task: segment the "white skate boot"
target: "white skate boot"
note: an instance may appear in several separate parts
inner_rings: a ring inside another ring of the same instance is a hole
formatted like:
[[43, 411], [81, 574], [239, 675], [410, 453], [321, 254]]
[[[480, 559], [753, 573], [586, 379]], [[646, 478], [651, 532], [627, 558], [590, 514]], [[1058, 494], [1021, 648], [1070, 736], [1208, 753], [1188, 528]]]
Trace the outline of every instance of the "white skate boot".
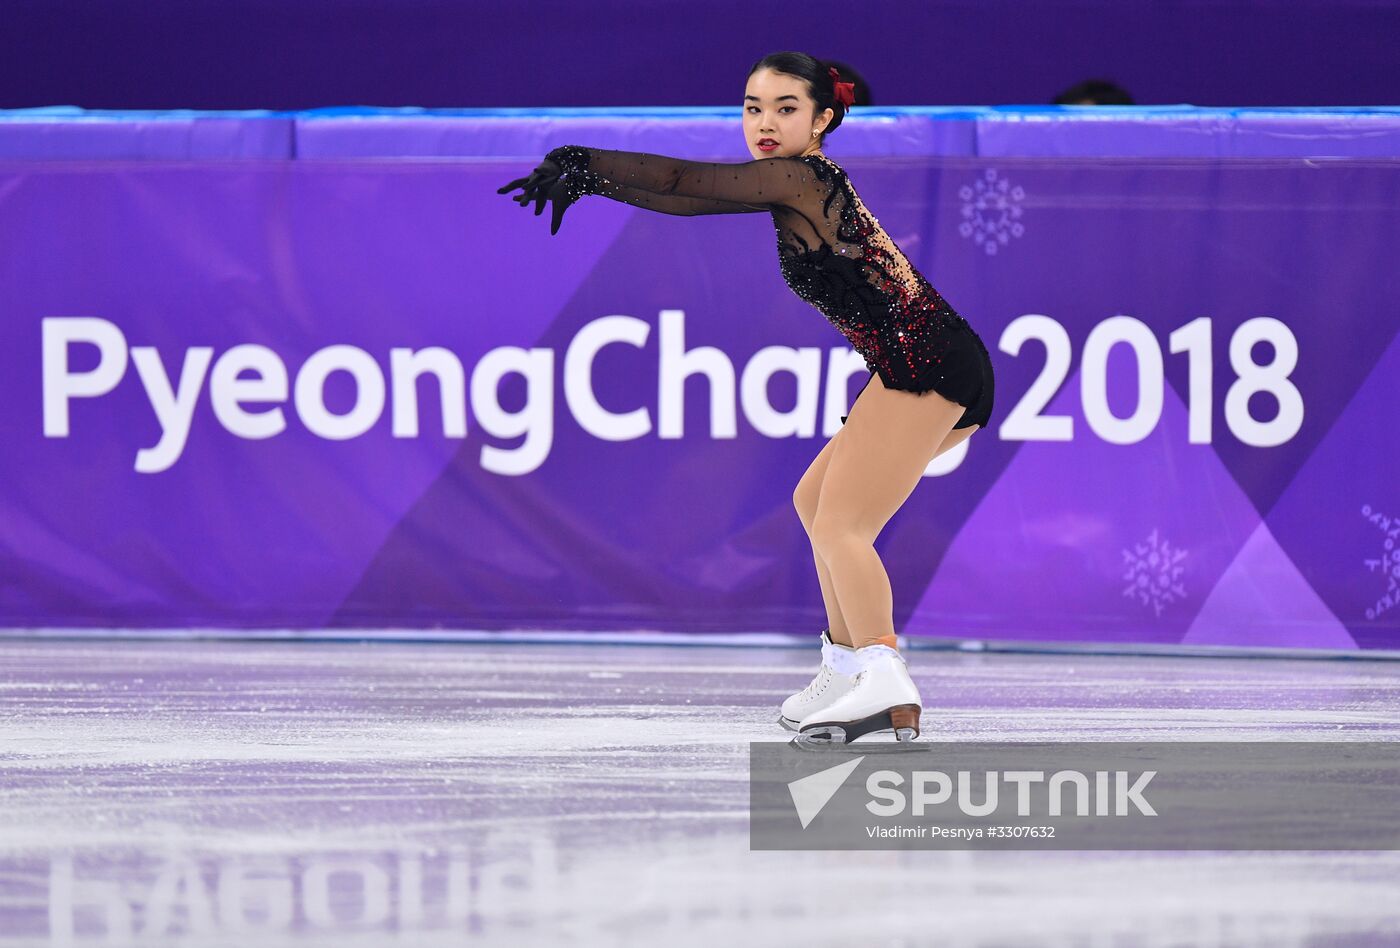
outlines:
[[884, 645], [870, 645], [855, 650], [853, 658], [860, 667], [850, 688], [837, 700], [825, 704], [800, 720], [798, 740], [803, 744], [848, 743], [866, 734], [893, 729], [897, 741], [913, 740], [919, 733], [921, 697], [910, 677], [903, 656], [896, 650]]
[[823, 630], [821, 637], [822, 664], [813, 680], [807, 687], [786, 699], [782, 704], [778, 722], [787, 729], [797, 731], [800, 720], [844, 695], [851, 687], [859, 667], [855, 659], [855, 648], [832, 642], [828, 630]]

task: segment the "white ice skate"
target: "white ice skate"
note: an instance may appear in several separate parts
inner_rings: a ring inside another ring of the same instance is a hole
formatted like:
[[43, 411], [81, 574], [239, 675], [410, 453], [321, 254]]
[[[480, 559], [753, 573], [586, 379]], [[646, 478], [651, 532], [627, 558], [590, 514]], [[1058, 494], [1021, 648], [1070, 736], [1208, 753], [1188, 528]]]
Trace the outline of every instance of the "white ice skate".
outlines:
[[864, 735], [892, 729], [898, 742], [913, 740], [919, 733], [921, 698], [917, 688], [909, 676], [903, 656], [896, 650], [884, 645], [870, 645], [855, 650], [853, 657], [860, 668], [851, 686], [840, 698], [810, 713], [800, 721], [798, 739], [802, 744], [848, 743]]
[[855, 659], [855, 648], [832, 642], [828, 630], [823, 630], [821, 637], [822, 664], [813, 680], [802, 690], [786, 699], [782, 704], [778, 723], [789, 730], [796, 731], [802, 719], [841, 697], [851, 688], [859, 666]]

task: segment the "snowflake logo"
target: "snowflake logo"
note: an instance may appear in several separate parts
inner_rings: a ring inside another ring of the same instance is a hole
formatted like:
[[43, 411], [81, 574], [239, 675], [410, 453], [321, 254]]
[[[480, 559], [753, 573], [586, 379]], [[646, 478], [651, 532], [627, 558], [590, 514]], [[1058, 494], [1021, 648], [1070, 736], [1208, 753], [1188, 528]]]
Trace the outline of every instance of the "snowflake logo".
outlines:
[[1159, 530], [1155, 528], [1145, 542], [1137, 543], [1133, 548], [1122, 550], [1125, 567], [1123, 578], [1129, 584], [1122, 590], [1125, 597], [1138, 599], [1143, 605], [1152, 605], [1158, 618], [1164, 607], [1185, 597], [1185, 589], [1180, 581], [1185, 569], [1181, 562], [1187, 557], [1187, 550], [1175, 548], [1159, 537]]
[[988, 168], [973, 184], [961, 186], [958, 195], [962, 202], [961, 214], [964, 219], [959, 226], [959, 234], [981, 246], [988, 255], [994, 255], [1014, 237], [1021, 237], [1025, 227], [1019, 219], [1023, 212], [1020, 202], [1026, 197], [1022, 186], [1013, 186], [993, 168]]
[[1363, 563], [1371, 572], [1378, 573], [1386, 579], [1387, 586], [1374, 605], [1364, 610], [1367, 620], [1373, 620], [1389, 611], [1400, 603], [1400, 552], [1397, 542], [1400, 537], [1400, 522], [1375, 510], [1368, 504], [1364, 504], [1361, 509], [1362, 516], [1380, 530], [1381, 548], [1379, 557], [1375, 559], [1364, 559]]

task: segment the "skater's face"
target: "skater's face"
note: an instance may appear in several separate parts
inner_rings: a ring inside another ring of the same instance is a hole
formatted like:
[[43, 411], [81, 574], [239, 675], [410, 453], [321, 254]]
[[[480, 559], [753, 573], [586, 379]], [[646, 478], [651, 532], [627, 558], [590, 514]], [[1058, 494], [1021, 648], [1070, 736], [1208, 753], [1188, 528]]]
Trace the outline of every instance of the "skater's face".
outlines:
[[[791, 157], [814, 153], [820, 149], [819, 138], [813, 131], [822, 132], [833, 117], [835, 112], [829, 108], [816, 113], [816, 103], [810, 94], [805, 81], [798, 77], [762, 68], [749, 77], [745, 88], [743, 125], [747, 147], [754, 158]], [[760, 141], [777, 143], [776, 147], [766, 150], [758, 146]]]

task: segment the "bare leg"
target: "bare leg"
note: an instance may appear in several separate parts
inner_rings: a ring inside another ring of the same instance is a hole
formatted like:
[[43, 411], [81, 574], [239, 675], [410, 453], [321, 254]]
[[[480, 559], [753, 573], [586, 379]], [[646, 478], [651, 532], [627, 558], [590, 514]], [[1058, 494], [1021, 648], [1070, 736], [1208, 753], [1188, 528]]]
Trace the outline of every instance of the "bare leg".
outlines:
[[819, 559], [825, 563], [853, 645], [885, 644], [894, 647], [892, 592], [888, 576], [872, 543], [917, 484], [928, 464], [937, 453], [961, 441], [974, 429], [961, 429], [956, 440], [949, 442], [952, 428], [966, 409], [935, 392], [921, 395], [886, 389], [877, 374], [853, 407], [840, 434], [826, 446], [833, 449], [821, 479], [816, 511], [808, 531]]
[[[823, 447], [805, 472], [793, 494], [794, 506], [810, 540], [822, 483], [837, 441], [845, 430], [844, 425]], [[829, 637], [836, 643], [851, 646], [853, 642], [837, 597], [827, 564], [813, 541], [812, 552], [828, 622]], [[974, 425], [967, 428], [950, 431], [940, 444], [935, 455], [941, 454], [965, 440], [981, 426]]]
[[[811, 526], [816, 510], [822, 480], [836, 442], [841, 436], [843, 428], [827, 442], [807, 469], [794, 491], [793, 502], [805, 530], [811, 539]], [[852, 644], [843, 614], [838, 603], [827, 566], [813, 543], [812, 551], [828, 621], [829, 634], [833, 642], [848, 646]]]
[[973, 433], [980, 429], [981, 426], [975, 424], [966, 428], [953, 430], [946, 436], [936, 452], [935, 457], [942, 454], [966, 440]]

